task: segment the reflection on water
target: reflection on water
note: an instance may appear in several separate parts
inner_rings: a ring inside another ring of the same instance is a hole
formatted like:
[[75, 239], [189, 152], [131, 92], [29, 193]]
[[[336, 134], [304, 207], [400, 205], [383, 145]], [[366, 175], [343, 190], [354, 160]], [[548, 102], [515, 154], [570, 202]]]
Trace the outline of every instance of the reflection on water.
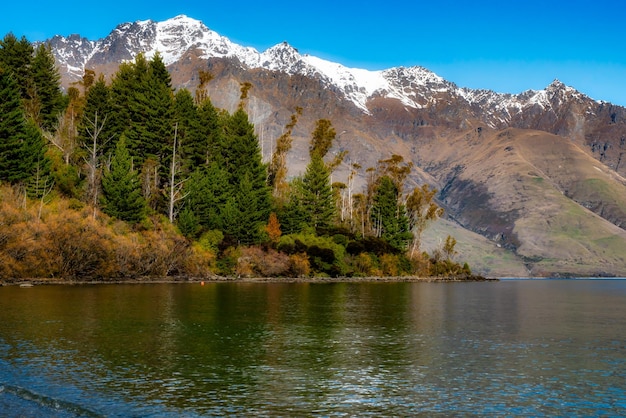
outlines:
[[626, 415], [626, 281], [505, 281], [493, 283], [267, 284], [119, 285], [0, 288], [0, 411], [6, 416], [103, 416], [326, 415], [465, 415], [469, 414], [548, 415]]

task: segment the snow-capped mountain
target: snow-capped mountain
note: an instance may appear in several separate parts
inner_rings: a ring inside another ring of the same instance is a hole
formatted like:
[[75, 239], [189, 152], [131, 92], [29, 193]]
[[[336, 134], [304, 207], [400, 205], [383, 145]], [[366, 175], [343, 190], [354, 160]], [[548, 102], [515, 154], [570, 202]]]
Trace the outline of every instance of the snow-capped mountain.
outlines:
[[434, 93], [448, 93], [452, 96], [466, 101], [468, 105], [488, 106], [496, 114], [500, 115], [495, 122], [508, 123], [513, 116], [526, 107], [537, 104], [544, 107], [549, 107], [550, 89], [526, 92], [519, 95], [501, 94], [490, 91], [460, 88], [423, 67], [397, 68], [375, 71], [348, 67], [313, 56], [301, 54], [285, 41], [262, 52], [236, 44], [208, 28], [200, 21], [181, 15], [159, 23], [151, 20], [120, 24], [105, 38], [93, 42], [74, 34], [68, 37], [55, 36], [50, 42], [59, 65], [77, 79], [82, 76], [85, 68], [130, 60], [142, 51], [149, 59], [158, 51], [166, 65], [174, 64], [190, 51], [194, 51], [200, 59], [219, 58], [235, 58], [244, 66], [301, 75], [318, 78], [341, 93], [364, 112], [369, 112], [367, 104], [372, 97], [381, 97], [398, 99], [406, 106], [418, 109], [428, 104]]

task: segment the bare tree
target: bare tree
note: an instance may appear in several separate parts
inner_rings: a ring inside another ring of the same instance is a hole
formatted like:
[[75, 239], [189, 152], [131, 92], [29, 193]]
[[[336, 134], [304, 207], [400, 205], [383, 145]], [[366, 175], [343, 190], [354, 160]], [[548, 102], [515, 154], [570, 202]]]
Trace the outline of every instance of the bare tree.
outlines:
[[92, 143], [85, 143], [84, 147], [88, 151], [88, 156], [85, 160], [88, 170], [88, 181], [89, 185], [88, 194], [94, 209], [93, 216], [95, 219], [98, 197], [99, 185], [100, 166], [99, 162], [100, 152], [105, 143], [113, 138], [109, 138], [99, 145], [99, 137], [106, 123], [107, 117], [105, 116], [100, 122], [98, 118], [98, 113], [96, 110], [93, 120], [87, 119], [86, 122], [89, 125], [86, 127], [86, 131]]
[[175, 212], [175, 206], [177, 202], [183, 199], [186, 195], [181, 194], [185, 180], [176, 182], [176, 176], [179, 170], [179, 165], [176, 158], [177, 156], [177, 139], [178, 123], [176, 123], [175, 128], [172, 156], [170, 171], [169, 203], [169, 219], [172, 224], [174, 222]]

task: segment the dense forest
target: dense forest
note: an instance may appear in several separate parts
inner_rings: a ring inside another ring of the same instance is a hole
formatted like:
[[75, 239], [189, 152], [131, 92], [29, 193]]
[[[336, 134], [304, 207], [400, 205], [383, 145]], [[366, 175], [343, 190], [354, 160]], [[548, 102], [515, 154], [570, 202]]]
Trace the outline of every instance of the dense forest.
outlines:
[[[332, 174], [346, 155], [329, 155], [336, 133], [329, 119], [318, 120], [310, 137], [309, 162], [302, 176], [288, 178], [286, 158], [291, 148], [292, 133], [303, 110], [295, 109], [268, 162], [262, 161], [258, 139], [246, 112], [247, 96], [253, 85], [242, 83], [239, 107], [232, 113], [214, 107], [205, 89], [212, 78], [206, 71], [199, 74], [200, 83], [195, 92], [173, 89], [168, 71], [158, 53], [151, 60], [139, 54], [134, 62], [123, 63], [111, 81], [87, 69], [81, 81], [63, 92], [52, 52], [45, 44], [34, 45], [9, 33], [0, 42], [0, 279], [33, 278], [94, 279], [177, 276], [210, 277], [215, 275], [281, 277], [332, 276], [470, 275], [470, 269], [454, 261], [456, 241], [450, 235], [432, 255], [420, 250], [420, 238], [427, 225], [444, 214], [434, 201], [435, 190], [426, 185], [405, 191], [405, 181], [412, 167], [397, 155], [379, 161], [378, 166], [364, 169], [355, 164], [344, 183], [331, 183]], [[359, 193], [353, 189], [356, 175], [365, 176], [366, 186]]]

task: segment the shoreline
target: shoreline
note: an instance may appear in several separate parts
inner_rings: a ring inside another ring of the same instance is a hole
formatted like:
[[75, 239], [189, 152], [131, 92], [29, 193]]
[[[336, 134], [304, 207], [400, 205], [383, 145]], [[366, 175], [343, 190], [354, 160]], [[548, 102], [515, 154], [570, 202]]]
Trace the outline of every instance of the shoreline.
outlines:
[[482, 276], [458, 277], [429, 277], [407, 276], [376, 277], [372, 276], [366, 277], [310, 277], [302, 278], [280, 277], [229, 277], [215, 276], [210, 278], [182, 277], [152, 278], [146, 278], [96, 279], [0, 279], [0, 286], [11, 286], [30, 287], [44, 285], [86, 285], [129, 284], [171, 284], [194, 283], [202, 284], [217, 283], [327, 283], [386, 283], [419, 282], [433, 283], [470, 282], [499, 281], [499, 278], [487, 278]]

